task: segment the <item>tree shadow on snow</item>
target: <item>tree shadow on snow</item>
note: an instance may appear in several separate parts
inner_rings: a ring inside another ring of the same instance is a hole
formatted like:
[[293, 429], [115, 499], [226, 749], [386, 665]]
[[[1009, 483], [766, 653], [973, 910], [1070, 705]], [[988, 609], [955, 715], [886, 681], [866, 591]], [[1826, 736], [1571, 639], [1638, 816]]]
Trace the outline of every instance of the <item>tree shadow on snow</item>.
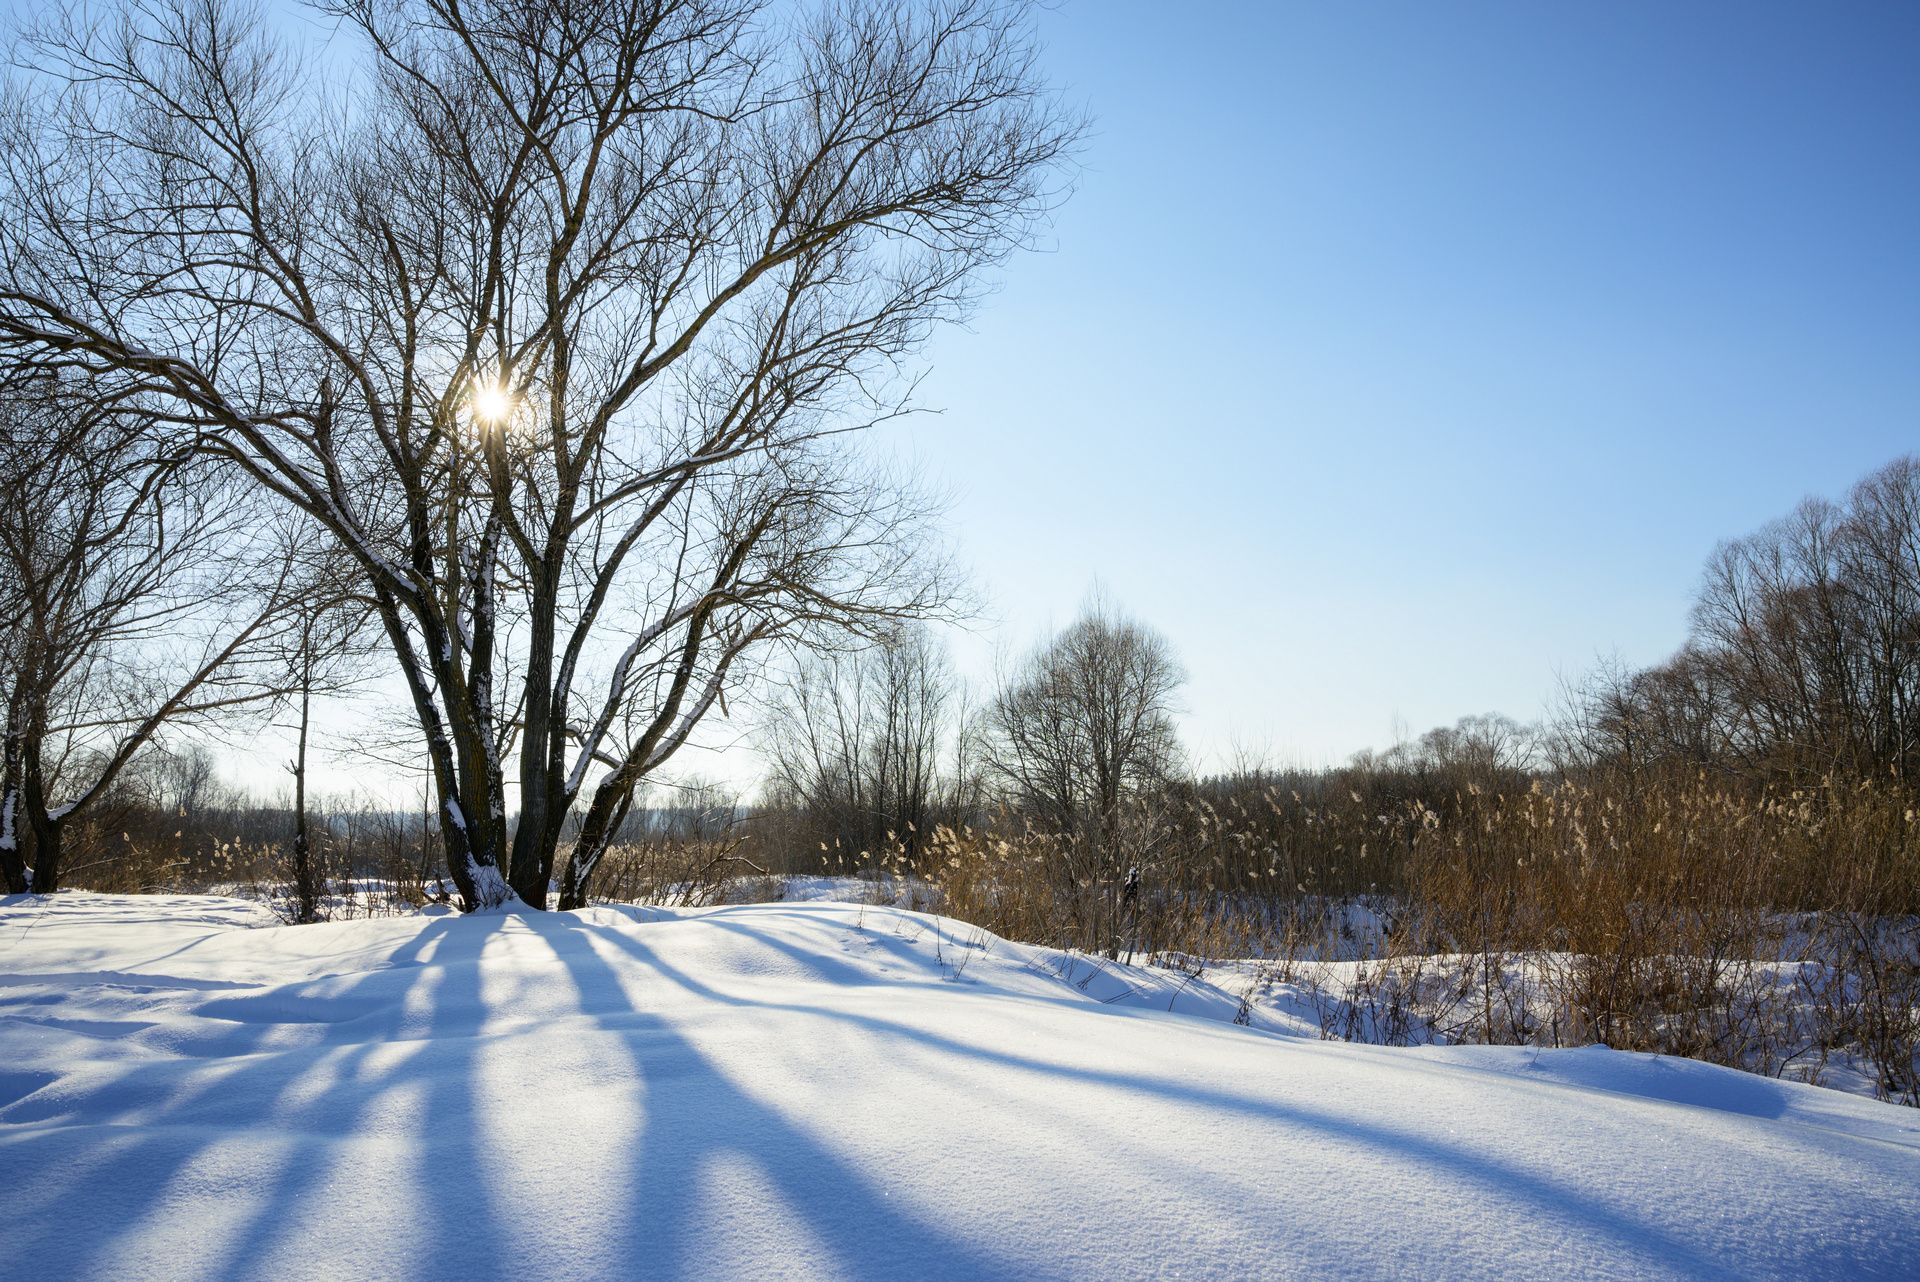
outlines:
[[[557, 1013], [587, 1018], [630, 1062], [608, 1068], [639, 1129], [631, 1151], [612, 1151], [615, 1182], [576, 1190], [600, 1204], [578, 1207], [598, 1238], [584, 1255], [619, 1261], [621, 1273], [664, 1280], [718, 1272], [742, 1242], [778, 1243], [787, 1263], [862, 1282], [909, 1278], [1068, 1277], [1006, 1258], [932, 1220], [815, 1130], [766, 1101], [780, 1082], [740, 1083], [668, 1018], [635, 1005], [627, 980], [657, 981], [750, 1019], [753, 1009], [790, 1011], [920, 1050], [940, 1065], [980, 1064], [1123, 1094], [1140, 1106], [1195, 1105], [1275, 1128], [1274, 1163], [1304, 1138], [1315, 1151], [1442, 1173], [1548, 1233], [1561, 1228], [1666, 1268], [1719, 1276], [1727, 1264], [1663, 1230], [1601, 1204], [1592, 1191], [1416, 1130], [1188, 1080], [1051, 1062], [845, 1006], [776, 1001], [721, 991], [673, 966], [636, 931], [561, 914], [431, 919], [377, 970], [214, 999], [195, 1013], [233, 1030], [214, 1057], [136, 1060], [102, 1089], [101, 1114], [151, 1109], [146, 1126], [93, 1125], [89, 1151], [69, 1162], [73, 1141], [24, 1128], [0, 1145], [0, 1175], [12, 1193], [0, 1260], [34, 1278], [112, 1276], [130, 1249], [201, 1193], [217, 1147], [252, 1143], [276, 1165], [249, 1173], [233, 1194], [232, 1217], [186, 1230], [197, 1250], [175, 1273], [252, 1278], [308, 1249], [326, 1254], [314, 1271], [361, 1277], [406, 1258], [408, 1277], [532, 1277], [585, 1268], [560, 1237], [579, 1228], [531, 1221], [521, 1151], [496, 1152], [480, 1087], [481, 1022], [516, 1009], [483, 1001], [481, 955], [510, 923], [537, 936], [558, 963], [556, 971], [514, 972], [521, 982], [571, 983], [573, 1003]], [[872, 984], [871, 974], [718, 914], [701, 920], [744, 937], [829, 982]], [[386, 1225], [342, 1223], [327, 1194], [335, 1179], [383, 1169], [397, 1164], [379, 1195]], [[1126, 1178], [1205, 1187], [1209, 1172], [1166, 1170], [1169, 1156], [1111, 1137], [1140, 1161]], [[1338, 1272], [1337, 1234], [1296, 1235], [1288, 1250]], [[1285, 1206], [1244, 1207], [1244, 1191], [1220, 1179], [1216, 1202], [1256, 1226]], [[329, 1024], [318, 1045], [276, 1050], [275, 1030]], [[58, 1180], [34, 1160], [43, 1140], [62, 1156]], [[566, 1093], [567, 1082], [534, 1079], [525, 1091]], [[412, 1233], [403, 1248], [368, 1234]], [[1009, 1095], [1006, 1108], [1037, 1108], [1029, 1097]], [[998, 1083], [958, 1082], [959, 1090], [1000, 1090]], [[924, 968], [925, 958], [902, 945], [902, 960]], [[377, 1147], [383, 1137], [410, 1141], [389, 1152]], [[69, 1209], [83, 1206], [94, 1222], [76, 1222]], [[1056, 1214], [1073, 1216], [1070, 1190]]]
[[[631, 1058], [636, 1082], [647, 1094], [640, 1148], [632, 1156], [631, 1202], [611, 1211], [606, 1231], [618, 1236], [620, 1256], [634, 1261], [647, 1278], [672, 1278], [713, 1273], [710, 1210], [698, 1206], [702, 1175], [726, 1158], [749, 1165], [780, 1200], [779, 1206], [735, 1204], [725, 1212], [763, 1234], [776, 1230], [775, 1220], [799, 1232], [793, 1251], [826, 1256], [813, 1262], [832, 1275], [876, 1282], [907, 1278], [1065, 1277], [1005, 1263], [916, 1216], [842, 1155], [729, 1078], [666, 1020], [642, 1011], [624, 1011], [616, 1029]], [[674, 978], [704, 996], [712, 993], [659, 966], [649, 952], [632, 950], [622, 933], [556, 914], [565, 931], [545, 935], [584, 999], [592, 991], [624, 992], [620, 974], [595, 950], [596, 941], [634, 952], [659, 975]]]
[[[917, 1026], [866, 1013], [836, 1007], [767, 1001], [721, 992], [672, 966], [628, 932], [582, 925], [650, 970], [702, 999], [737, 1007], [794, 1010], [855, 1026], [878, 1035], [901, 1038], [938, 1053], [992, 1063], [1039, 1076], [1110, 1088], [1143, 1097], [1145, 1104], [1164, 1102], [1205, 1106], [1304, 1131], [1332, 1143], [1366, 1151], [1379, 1161], [1430, 1166], [1555, 1225], [1585, 1233], [1641, 1255], [1649, 1264], [1682, 1269], [1699, 1276], [1724, 1276], [1726, 1262], [1646, 1223], [1595, 1203], [1593, 1190], [1562, 1183], [1417, 1132], [1312, 1109], [1296, 1101], [1282, 1103], [1191, 1083], [1177, 1083], [1120, 1071], [1065, 1065], [953, 1038]], [[820, 959], [782, 940], [734, 922], [712, 922], [811, 966]], [[1221, 1029], [1220, 1037], [1250, 1037], [1244, 1030]]]
[[[256, 1000], [237, 995], [198, 1015], [256, 1029], [287, 1023], [330, 1024], [350, 1038], [307, 1048], [159, 1059], [134, 1064], [106, 1087], [112, 1112], [145, 1106], [157, 1110], [143, 1126], [93, 1124], [96, 1151], [80, 1157], [75, 1178], [59, 1185], [33, 1162], [34, 1135], [10, 1148], [0, 1170], [26, 1160], [6, 1181], [13, 1194], [5, 1252], [10, 1266], [30, 1264], [36, 1279], [111, 1277], [138, 1270], [156, 1276], [262, 1277], [277, 1248], [305, 1247], [314, 1273], [355, 1273], [353, 1258], [367, 1243], [368, 1226], [342, 1221], [323, 1194], [328, 1181], [353, 1155], [351, 1137], [397, 1090], [418, 1101], [417, 1125], [430, 1164], [458, 1174], [451, 1182], [426, 1169], [392, 1195], [415, 1200], [396, 1207], [417, 1259], [476, 1264], [499, 1258], [500, 1239], [482, 1175], [468, 1071], [475, 1041], [459, 1027], [462, 1012], [478, 1008], [479, 954], [501, 919], [430, 921], [381, 967], [355, 975], [336, 991], [310, 998], [309, 1019], [288, 1019], [286, 994], [268, 988]], [[237, 1212], [231, 1220], [203, 1225], [167, 1223], [182, 1212], [186, 1195], [207, 1193], [208, 1172], [194, 1169], [223, 1144], [286, 1138], [272, 1171], [246, 1170], [231, 1194]], [[193, 1244], [175, 1261], [147, 1259], [134, 1271], [125, 1256], [135, 1241], [164, 1226]], [[402, 1027], [407, 1000], [424, 982], [434, 985], [425, 1029]], [[398, 1044], [410, 1052], [396, 1067], [376, 1067], [371, 1061]], [[330, 1002], [353, 1014], [329, 1020]], [[74, 1201], [86, 1202], [86, 1215], [76, 1218]]]

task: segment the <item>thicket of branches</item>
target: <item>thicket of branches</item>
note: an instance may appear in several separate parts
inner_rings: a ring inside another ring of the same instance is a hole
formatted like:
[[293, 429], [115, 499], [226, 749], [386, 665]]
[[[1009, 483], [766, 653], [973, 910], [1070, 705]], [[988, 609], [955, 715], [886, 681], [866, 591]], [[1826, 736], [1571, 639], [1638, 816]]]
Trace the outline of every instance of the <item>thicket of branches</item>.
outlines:
[[[0, 356], [8, 370], [66, 382], [137, 419], [139, 438], [290, 514], [330, 547], [403, 682], [432, 780], [449, 871], [464, 905], [579, 903], [636, 797], [768, 656], [943, 613], [954, 584], [920, 532], [927, 505], [912, 483], [861, 456], [848, 434], [910, 408], [915, 354], [936, 324], [965, 314], [992, 269], [1030, 239], [1052, 204], [1078, 130], [1039, 78], [1024, 0], [836, 0], [788, 5], [737, 0], [315, 0], [335, 34], [328, 49], [307, 49], [235, 0], [121, 0], [85, 10], [48, 5], [26, 28], [0, 110]], [[31, 692], [11, 701], [28, 732], [52, 715]], [[22, 797], [38, 785], [9, 749]]]
[[82, 379], [16, 369], [0, 380], [0, 469], [9, 490], [0, 508], [0, 697], [5, 699], [4, 759], [0, 761], [0, 873], [9, 892], [58, 890], [68, 878], [69, 833], [96, 825], [122, 778], [161, 736], [214, 720], [228, 724], [273, 706], [287, 690], [288, 657], [304, 606], [321, 599], [314, 559], [300, 551], [298, 526], [271, 513], [199, 449], [161, 424], [143, 399], [105, 394]]

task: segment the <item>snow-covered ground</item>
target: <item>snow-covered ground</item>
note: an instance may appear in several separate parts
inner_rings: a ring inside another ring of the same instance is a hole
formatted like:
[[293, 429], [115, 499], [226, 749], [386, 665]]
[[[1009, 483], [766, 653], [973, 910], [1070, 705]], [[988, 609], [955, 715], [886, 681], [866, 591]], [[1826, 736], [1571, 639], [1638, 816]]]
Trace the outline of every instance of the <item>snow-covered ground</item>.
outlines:
[[[1542, 951], [1394, 954], [1390, 902], [1365, 898], [1301, 900], [1302, 916], [1271, 940], [1272, 953], [1247, 959], [1152, 953], [1153, 963], [1196, 972], [1208, 985], [1191, 989], [1193, 997], [1228, 995], [1248, 1008], [1240, 1017], [1258, 1027], [1376, 1044], [1495, 1044], [1562, 1047], [1590, 1040], [1580, 1012], [1594, 958]], [[1713, 1046], [1755, 1073], [1911, 1104], [1920, 1055], [1896, 1034], [1874, 1049], [1858, 1040], [1878, 1015], [1861, 975], [1815, 959], [1831, 952], [1807, 914], [1778, 917], [1773, 948], [1750, 960], [1723, 956], [1661, 958], [1636, 977], [1650, 991], [1666, 980], [1712, 999], [1663, 1011], [1671, 1044]], [[940, 912], [941, 891], [913, 879], [789, 875], [784, 877], [740, 879], [717, 889], [730, 904], [767, 900], [868, 902]], [[1912, 932], [1920, 922], [1882, 918], [1889, 958], [1907, 955], [1895, 932]], [[1050, 963], [1076, 975], [1103, 965], [1084, 956], [1057, 955]], [[1898, 986], [1886, 993], [1888, 1010], [1897, 1010]], [[1244, 902], [1239, 909], [1257, 918], [1260, 905]]]
[[1916, 1278], [1920, 1264], [1920, 1112], [1695, 1063], [1590, 1050], [1371, 1047], [1315, 1040], [1270, 1013], [1237, 1027], [1238, 1000], [1200, 979], [1107, 966], [1008, 943], [942, 918], [828, 902], [459, 917], [447, 913], [287, 928], [238, 899], [66, 896], [0, 900], [0, 1269], [7, 1278], [1437, 1278]]

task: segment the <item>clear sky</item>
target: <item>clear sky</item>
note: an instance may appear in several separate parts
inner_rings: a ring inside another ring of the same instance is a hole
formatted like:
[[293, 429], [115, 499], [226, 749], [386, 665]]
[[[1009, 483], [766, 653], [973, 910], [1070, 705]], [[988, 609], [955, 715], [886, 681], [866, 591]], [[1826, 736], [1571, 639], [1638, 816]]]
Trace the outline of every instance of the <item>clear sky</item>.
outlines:
[[[1170, 637], [1188, 667], [1186, 737], [1202, 769], [1243, 745], [1283, 762], [1320, 765], [1476, 711], [1540, 716], [1558, 682], [1607, 655], [1650, 664], [1681, 642], [1691, 592], [1711, 548], [1920, 446], [1920, 4], [1617, 3], [1594, 5], [1063, 1], [1042, 16], [1047, 72], [1095, 117], [1079, 185], [1040, 252], [1016, 258], [971, 327], [936, 340], [922, 399], [944, 413], [890, 429], [886, 442], [955, 492], [948, 530], [990, 604], [990, 617], [955, 646], [975, 680], [1071, 617], [1094, 584]], [[746, 785], [759, 770], [731, 724], [683, 768]], [[381, 786], [350, 757], [318, 768], [322, 786]]]
[[1477, 711], [1539, 716], [1561, 672], [1578, 674], [1603, 653], [1652, 663], [1681, 642], [1690, 594], [1711, 547], [1920, 446], [1920, 4], [1162, 4], [1069, 0], [1044, 18], [1048, 69], [1097, 118], [1081, 181], [1042, 254], [1017, 259], [971, 329], [940, 338], [923, 398], [946, 412], [906, 430], [902, 448], [955, 490], [953, 540], [990, 597], [999, 628], [960, 647], [973, 672], [1068, 620], [1094, 581], [1171, 638], [1190, 670], [1188, 737], [1203, 765], [1239, 742], [1313, 764]]

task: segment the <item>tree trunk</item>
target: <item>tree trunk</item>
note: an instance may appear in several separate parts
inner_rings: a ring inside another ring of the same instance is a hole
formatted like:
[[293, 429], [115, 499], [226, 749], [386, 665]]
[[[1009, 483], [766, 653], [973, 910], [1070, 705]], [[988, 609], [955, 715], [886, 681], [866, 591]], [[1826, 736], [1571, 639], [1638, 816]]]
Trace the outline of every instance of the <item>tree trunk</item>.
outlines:
[[301, 924], [319, 921], [319, 889], [312, 860], [305, 785], [310, 718], [311, 650], [303, 655], [300, 700], [300, 715], [296, 756], [293, 769], [294, 785], [295, 830], [293, 842], [293, 865], [295, 888], [295, 921]]
[[9, 780], [0, 790], [0, 878], [4, 879], [5, 893], [12, 895], [25, 894], [29, 889], [19, 823], [20, 789]]
[[25, 894], [29, 889], [26, 871], [25, 832], [22, 826], [22, 775], [24, 734], [17, 720], [18, 697], [10, 700], [4, 743], [4, 758], [0, 765], [0, 872], [8, 894]]
[[22, 799], [30, 828], [34, 858], [31, 889], [34, 894], [51, 894], [60, 889], [63, 850], [64, 816], [52, 816], [46, 803], [42, 758], [44, 739], [44, 722], [38, 709], [31, 709], [28, 714], [26, 730], [20, 740], [22, 791]]
[[525, 903], [537, 908], [547, 908], [548, 890], [552, 878], [557, 832], [552, 802], [556, 772], [551, 765], [551, 742], [554, 736], [553, 659], [556, 605], [555, 597], [543, 582], [534, 594], [531, 611], [523, 729], [519, 768], [521, 808], [509, 866], [511, 888]]
[[42, 805], [30, 804], [29, 808], [35, 858], [31, 886], [32, 893], [39, 895], [52, 894], [59, 890], [62, 867], [64, 823], [48, 815]]
[[[498, 846], [489, 844], [490, 834], [473, 826], [471, 813], [462, 800], [461, 775], [441, 707], [420, 666], [419, 658], [401, 620], [399, 608], [391, 595], [383, 591], [376, 596], [378, 611], [407, 684], [426, 743], [434, 794], [439, 804], [439, 826], [450, 875], [466, 910], [497, 907], [514, 898], [497, 864]], [[445, 648], [445, 635], [430, 630], [427, 635], [428, 646]], [[451, 675], [443, 670], [439, 674], [443, 687]], [[457, 701], [449, 695], [448, 706], [457, 707]]]

